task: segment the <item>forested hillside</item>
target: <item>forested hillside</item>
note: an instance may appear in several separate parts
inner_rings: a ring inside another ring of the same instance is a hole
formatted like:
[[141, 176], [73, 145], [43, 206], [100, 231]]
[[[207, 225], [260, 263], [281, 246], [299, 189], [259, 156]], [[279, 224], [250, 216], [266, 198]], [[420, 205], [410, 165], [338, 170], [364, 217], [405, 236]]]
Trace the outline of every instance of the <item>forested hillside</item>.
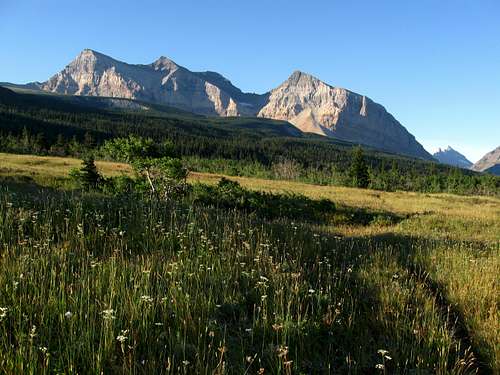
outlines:
[[[79, 156], [91, 149], [99, 155], [100, 148], [105, 141], [113, 138], [134, 135], [152, 139], [159, 144], [168, 141], [172, 143], [176, 154], [184, 158], [192, 170], [218, 172], [235, 175], [257, 175], [261, 177], [294, 179], [323, 184], [351, 185], [352, 149], [354, 145], [350, 143], [301, 132], [287, 122], [255, 118], [216, 118], [200, 116], [161, 106], [152, 106], [133, 101], [124, 101], [130, 104], [117, 106], [107, 101], [116, 99], [26, 94], [17, 93], [0, 87], [0, 151], [5, 152]], [[387, 153], [364, 147], [364, 156], [369, 172], [370, 187], [383, 190], [399, 190], [488, 194], [498, 194], [500, 183], [498, 178], [440, 164]]]

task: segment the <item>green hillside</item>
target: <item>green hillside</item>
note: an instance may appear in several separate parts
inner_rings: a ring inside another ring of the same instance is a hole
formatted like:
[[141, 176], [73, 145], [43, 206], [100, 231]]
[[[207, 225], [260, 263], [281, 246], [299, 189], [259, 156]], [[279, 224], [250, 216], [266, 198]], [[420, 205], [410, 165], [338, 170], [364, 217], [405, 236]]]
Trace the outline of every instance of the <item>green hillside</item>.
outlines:
[[[172, 142], [176, 154], [184, 158], [191, 170], [269, 178], [297, 179], [306, 182], [336, 185], [349, 185], [353, 182], [349, 172], [354, 144], [338, 140], [301, 132], [288, 122], [257, 118], [229, 118], [200, 116], [169, 107], [124, 99], [41, 94], [34, 91], [17, 92], [0, 87], [0, 151], [7, 152], [56, 155], [61, 156], [80, 156], [85, 150], [93, 149], [95, 153], [106, 140], [133, 135], [150, 138], [159, 144], [167, 141]], [[388, 153], [364, 146], [364, 152], [370, 175], [370, 187], [383, 190], [401, 190], [435, 192], [445, 191], [459, 193], [498, 194], [500, 179], [436, 163]], [[282, 173], [283, 165], [294, 170]]]

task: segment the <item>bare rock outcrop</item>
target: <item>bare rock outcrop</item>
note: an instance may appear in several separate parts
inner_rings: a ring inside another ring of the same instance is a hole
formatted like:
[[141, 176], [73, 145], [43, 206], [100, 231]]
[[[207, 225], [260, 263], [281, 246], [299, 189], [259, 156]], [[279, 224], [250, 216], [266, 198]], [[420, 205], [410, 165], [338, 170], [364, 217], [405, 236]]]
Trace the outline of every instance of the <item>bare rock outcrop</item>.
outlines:
[[94, 51], [87, 49], [80, 53], [76, 59], [46, 82], [30, 84], [46, 91], [63, 94], [135, 99], [143, 101], [163, 104], [199, 114], [218, 116], [256, 116], [289, 121], [304, 132], [309, 132], [367, 145], [387, 151], [427, 159], [433, 158], [398, 121], [381, 106], [368, 98], [345, 89], [331, 86], [308, 74], [298, 71], [294, 72], [283, 84], [267, 93], [261, 95], [242, 92], [223, 76], [215, 72], [192, 72], [165, 57], [161, 57], [152, 63], [145, 65], [131, 65]]
[[236, 116], [249, 114], [245, 107], [241, 108], [237, 101], [222, 89], [192, 72], [178, 65], [170, 59], [163, 57], [148, 65], [132, 65], [121, 62], [94, 51], [88, 49], [81, 52], [76, 59], [64, 69], [39, 86], [42, 90], [64, 94], [113, 97], [134, 99], [164, 104], [200, 114], [224, 116]]
[[484, 155], [480, 160], [473, 165], [471, 169], [477, 171], [481, 171], [490, 172], [494, 174], [500, 175], [500, 146]]
[[474, 164], [469, 161], [466, 157], [454, 149], [449, 145], [445, 150], [440, 149], [432, 155], [436, 159], [441, 163], [450, 165], [462, 168], [469, 168]]
[[305, 132], [311, 132], [371, 146], [392, 152], [405, 154], [430, 159], [431, 157], [409, 132], [382, 106], [363, 96], [342, 88], [333, 87], [306, 73], [296, 71], [281, 85], [270, 92], [268, 101], [263, 108], [259, 111], [258, 116], [287, 120]]

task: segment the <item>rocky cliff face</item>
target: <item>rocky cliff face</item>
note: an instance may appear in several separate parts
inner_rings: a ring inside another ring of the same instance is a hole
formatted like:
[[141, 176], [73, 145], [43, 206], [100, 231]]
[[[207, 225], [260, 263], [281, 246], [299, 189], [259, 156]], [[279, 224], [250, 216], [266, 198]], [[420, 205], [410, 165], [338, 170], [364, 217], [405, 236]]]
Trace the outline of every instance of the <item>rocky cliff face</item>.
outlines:
[[289, 121], [301, 130], [363, 144], [388, 151], [426, 159], [433, 159], [407, 130], [390, 114], [380, 105], [366, 97], [342, 88], [333, 87], [307, 74], [297, 71], [279, 87], [263, 95], [244, 93], [220, 74], [213, 72], [192, 72], [163, 56], [149, 65], [130, 65], [91, 50], [85, 50], [63, 70], [44, 83], [36, 84], [42, 90], [63, 94], [101, 96], [134, 99], [168, 105], [199, 114], [221, 116], [256, 116]]
[[[254, 112], [253, 108], [249, 111], [247, 106], [239, 104], [228, 92], [203, 77], [203, 73], [198, 74], [191, 72], [165, 57], [161, 57], [150, 65], [132, 65], [121, 62], [99, 53], [91, 50], [84, 50], [79, 56], [64, 69], [39, 86], [43, 90], [63, 94], [101, 96], [135, 99], [164, 104], [201, 114], [225, 116], [233, 116], [248, 115]], [[225, 87], [234, 87], [228, 80]]]
[[500, 146], [483, 156], [478, 162], [473, 165], [472, 169], [476, 171], [483, 171], [490, 172], [495, 174], [500, 175]]
[[342, 88], [333, 87], [306, 73], [296, 71], [279, 87], [271, 91], [267, 103], [259, 112], [258, 116], [287, 120], [305, 132], [310, 132], [334, 137], [352, 142], [364, 144], [396, 153], [400, 153], [430, 159], [430, 155], [400, 123], [380, 105], [366, 97]]
[[438, 152], [434, 153], [433, 156], [436, 159], [441, 163], [450, 165], [462, 168], [469, 168], [474, 164], [469, 161], [466, 157], [454, 149], [449, 145], [445, 150], [439, 149]]

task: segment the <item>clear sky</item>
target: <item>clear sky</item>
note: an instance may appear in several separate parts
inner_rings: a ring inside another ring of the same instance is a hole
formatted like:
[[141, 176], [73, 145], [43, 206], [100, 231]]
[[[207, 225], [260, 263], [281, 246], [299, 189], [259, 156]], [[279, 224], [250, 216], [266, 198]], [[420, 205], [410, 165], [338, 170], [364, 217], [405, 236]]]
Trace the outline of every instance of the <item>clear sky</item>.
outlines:
[[302, 0], [209, 0], [155, 1], [149, 0], [119, 1], [97, 0], [0, 0], [0, 81], [20, 83], [45, 80], [65, 66], [84, 48], [90, 48], [130, 63], [150, 63], [162, 54], [192, 70], [213, 70], [223, 74], [244, 91], [262, 93], [278, 85], [297, 69], [310, 73], [330, 84], [346, 88], [365, 95], [382, 104], [430, 151], [450, 145], [474, 161], [500, 144], [500, 0], [494, 0]]

